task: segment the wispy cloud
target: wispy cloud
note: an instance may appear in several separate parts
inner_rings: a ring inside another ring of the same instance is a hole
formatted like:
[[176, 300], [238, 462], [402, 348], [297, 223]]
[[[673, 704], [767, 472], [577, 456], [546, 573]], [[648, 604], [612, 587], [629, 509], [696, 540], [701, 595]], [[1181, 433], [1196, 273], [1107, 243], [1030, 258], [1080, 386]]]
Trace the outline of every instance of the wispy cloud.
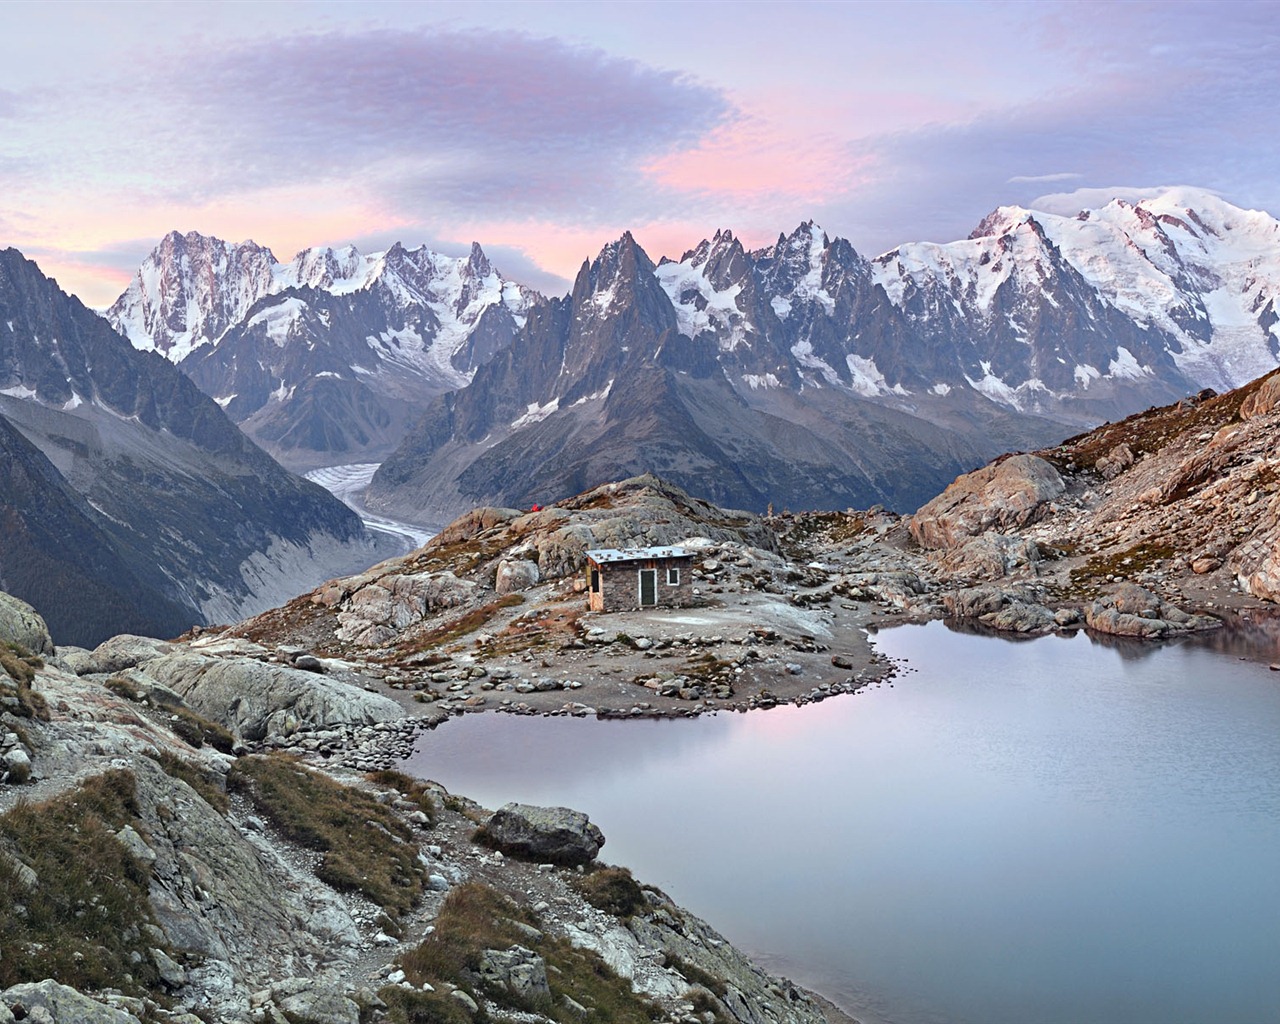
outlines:
[[615, 196], [634, 187], [634, 164], [696, 143], [705, 133], [733, 118], [732, 104], [719, 91], [689, 77], [558, 40], [505, 31], [372, 32], [307, 35], [238, 47], [186, 67], [165, 69], [155, 77], [186, 118], [185, 138], [196, 137], [204, 171], [186, 167], [190, 188], [227, 193], [261, 180], [341, 180], [386, 194], [392, 201], [427, 203], [450, 213], [502, 203], [508, 211], [540, 215], [552, 209], [587, 208], [600, 193]]
[[1008, 178], [1007, 182], [1012, 184], [1031, 183], [1049, 183], [1081, 179], [1083, 175], [1073, 172], [1058, 172], [1038, 175], [1019, 175]]

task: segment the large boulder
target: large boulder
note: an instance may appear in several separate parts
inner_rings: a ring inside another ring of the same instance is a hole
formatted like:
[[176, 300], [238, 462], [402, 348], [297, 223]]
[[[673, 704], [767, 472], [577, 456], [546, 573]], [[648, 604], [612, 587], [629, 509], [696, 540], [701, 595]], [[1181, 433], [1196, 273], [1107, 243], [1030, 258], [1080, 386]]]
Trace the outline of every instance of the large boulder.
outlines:
[[1280, 602], [1280, 496], [1276, 496], [1262, 515], [1256, 517], [1257, 525], [1252, 535], [1239, 545], [1231, 555], [1228, 566], [1244, 591], [1255, 597], [1272, 602]]
[[220, 723], [247, 741], [270, 741], [301, 731], [324, 731], [375, 724], [404, 717], [402, 709], [391, 699], [309, 671], [242, 658], [216, 658], [190, 653], [175, 653], [148, 661], [136, 671], [176, 692], [187, 706], [210, 720]]
[[521, 945], [513, 945], [509, 950], [486, 949], [481, 954], [476, 973], [487, 983], [505, 988], [520, 999], [534, 999], [550, 997], [545, 959]]
[[92, 663], [79, 663], [74, 670], [79, 674], [85, 674], [89, 671], [101, 673], [114, 673], [140, 665], [180, 649], [177, 645], [153, 638], [128, 634], [120, 634], [101, 643], [92, 651]]
[[1124, 583], [1111, 593], [1090, 604], [1085, 610], [1085, 623], [1090, 629], [1112, 635], [1145, 638], [1160, 638], [1188, 632], [1217, 628], [1222, 624], [1215, 618], [1187, 613], [1137, 584]]
[[944, 596], [943, 603], [948, 613], [957, 618], [975, 620], [993, 629], [1024, 634], [1035, 634], [1053, 631], [1058, 625], [1054, 612], [1034, 600], [1029, 594], [988, 585], [962, 589]]
[[45, 621], [29, 604], [7, 593], [0, 592], [0, 642], [7, 641], [19, 644], [35, 654], [52, 656], [56, 651]]
[[490, 817], [481, 829], [479, 838], [501, 851], [527, 860], [571, 866], [590, 863], [605, 843], [605, 838], [599, 828], [590, 822], [587, 814], [564, 807], [543, 807], [509, 802]]
[[42, 1019], [53, 1024], [139, 1024], [138, 1018], [124, 1010], [112, 1007], [50, 979], [38, 982], [15, 985], [0, 993], [0, 1000], [11, 1019]]
[[921, 507], [908, 523], [911, 535], [923, 548], [944, 549], [954, 547], [989, 530], [1005, 531], [1035, 522], [1048, 511], [1048, 503], [1065, 491], [1065, 484], [1053, 466], [1037, 456], [1022, 454], [1012, 456], [957, 478], [943, 493]]
[[956, 576], [990, 579], [997, 579], [1008, 575], [1018, 569], [1026, 568], [1035, 571], [1041, 559], [1040, 547], [1030, 539], [1008, 535], [989, 530], [945, 551], [940, 559], [942, 567]]
[[411, 574], [388, 574], [359, 588], [348, 599], [337, 616], [340, 626], [337, 632], [338, 638], [365, 644], [382, 643], [409, 625], [422, 621], [428, 614], [465, 604], [473, 598], [477, 589], [474, 583], [460, 578], [449, 572]]
[[495, 577], [495, 592], [500, 595], [528, 590], [540, 582], [539, 564], [529, 559], [503, 559], [498, 566]]
[[272, 985], [270, 991], [272, 1000], [287, 1020], [307, 1021], [311, 1024], [359, 1024], [360, 1006], [338, 986], [317, 982], [316, 978], [290, 978]]

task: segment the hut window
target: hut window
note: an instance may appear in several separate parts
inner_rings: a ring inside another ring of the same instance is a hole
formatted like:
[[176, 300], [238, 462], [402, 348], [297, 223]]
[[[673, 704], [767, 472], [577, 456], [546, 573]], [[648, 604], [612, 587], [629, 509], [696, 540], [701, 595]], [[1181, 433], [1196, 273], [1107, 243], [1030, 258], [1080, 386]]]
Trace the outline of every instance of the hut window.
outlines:
[[590, 572], [590, 591], [593, 593], [599, 593], [600, 589], [600, 574], [598, 569], [592, 568]]
[[667, 584], [671, 586], [677, 586], [680, 582], [680, 569], [677, 567], [667, 567]]

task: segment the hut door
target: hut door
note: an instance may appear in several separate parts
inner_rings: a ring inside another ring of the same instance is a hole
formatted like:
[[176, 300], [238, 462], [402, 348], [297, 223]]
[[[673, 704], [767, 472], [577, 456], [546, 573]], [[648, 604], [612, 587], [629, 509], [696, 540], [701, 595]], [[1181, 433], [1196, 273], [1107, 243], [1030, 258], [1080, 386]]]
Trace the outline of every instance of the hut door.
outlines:
[[641, 569], [639, 573], [639, 603], [641, 607], [656, 605], [657, 580], [657, 571], [653, 569]]

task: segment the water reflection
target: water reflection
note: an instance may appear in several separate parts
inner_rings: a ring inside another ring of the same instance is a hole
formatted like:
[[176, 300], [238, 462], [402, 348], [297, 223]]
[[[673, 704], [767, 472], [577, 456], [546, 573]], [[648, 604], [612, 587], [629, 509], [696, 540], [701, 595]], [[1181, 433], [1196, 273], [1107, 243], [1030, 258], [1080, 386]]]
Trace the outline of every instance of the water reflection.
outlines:
[[468, 716], [424, 737], [410, 767], [493, 807], [512, 798], [574, 806], [589, 812], [608, 837], [604, 857], [661, 886], [747, 949], [775, 956], [785, 972], [834, 996], [868, 1023], [931, 1024], [935, 1021], [1050, 1024], [1276, 1020], [1280, 1001], [1280, 875], [1273, 867], [1280, 836], [1280, 688], [1265, 666], [1221, 656], [1201, 641], [1132, 651], [1094, 644], [1083, 634], [1011, 644], [958, 633], [934, 623], [881, 631], [876, 646], [915, 669], [889, 685], [817, 705], [688, 721], [618, 722]]
[[1195, 646], [1222, 654], [1273, 664], [1280, 664], [1280, 609], [1274, 612], [1252, 610], [1246, 614], [1222, 613], [1223, 628], [1209, 633], [1197, 635], [1192, 641]]

